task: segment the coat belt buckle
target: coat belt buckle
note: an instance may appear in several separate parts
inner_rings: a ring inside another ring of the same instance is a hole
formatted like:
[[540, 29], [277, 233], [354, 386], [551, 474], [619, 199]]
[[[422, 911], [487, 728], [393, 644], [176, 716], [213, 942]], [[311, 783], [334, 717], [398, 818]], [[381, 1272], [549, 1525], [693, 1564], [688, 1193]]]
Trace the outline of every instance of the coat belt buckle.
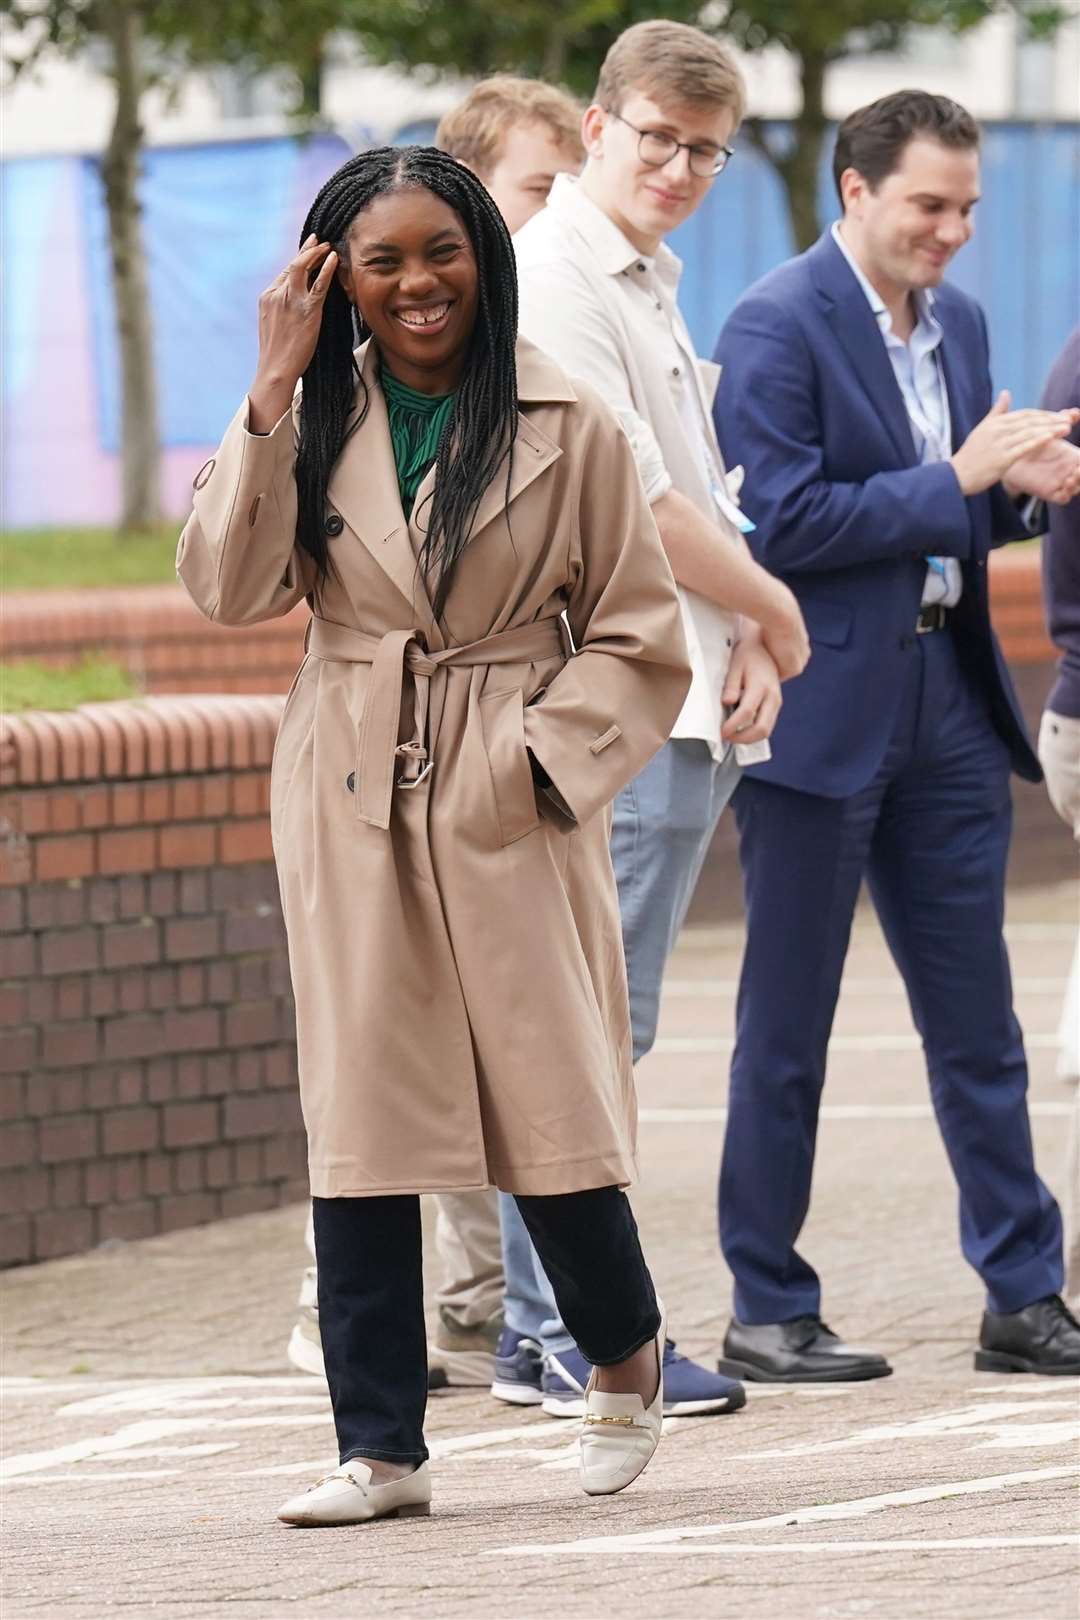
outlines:
[[394, 752], [398, 755], [405, 757], [409, 764], [418, 764], [422, 761], [422, 767], [415, 776], [398, 776], [395, 784], [399, 789], [406, 790], [416, 789], [433, 771], [433, 762], [427, 758], [427, 750], [419, 743], [414, 741], [399, 745]]
[[400, 789], [405, 790], [415, 789], [433, 772], [433, 762], [429, 761], [423, 767], [419, 774], [413, 778], [399, 777], [395, 785]]

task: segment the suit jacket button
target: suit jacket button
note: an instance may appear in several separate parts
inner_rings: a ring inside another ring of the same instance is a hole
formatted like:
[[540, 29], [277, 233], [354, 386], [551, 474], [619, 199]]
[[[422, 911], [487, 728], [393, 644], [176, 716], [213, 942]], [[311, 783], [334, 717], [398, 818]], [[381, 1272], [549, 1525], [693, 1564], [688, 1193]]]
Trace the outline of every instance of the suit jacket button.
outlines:
[[901, 650], [907, 650], [913, 643], [914, 638], [906, 635], [899, 638], [899, 646]]
[[355, 792], [355, 772], [350, 772], [345, 780], [346, 789], [350, 792]]
[[334, 537], [340, 534], [345, 526], [342, 517], [336, 513], [332, 513], [326, 518], [324, 526], [325, 531], [329, 536]]

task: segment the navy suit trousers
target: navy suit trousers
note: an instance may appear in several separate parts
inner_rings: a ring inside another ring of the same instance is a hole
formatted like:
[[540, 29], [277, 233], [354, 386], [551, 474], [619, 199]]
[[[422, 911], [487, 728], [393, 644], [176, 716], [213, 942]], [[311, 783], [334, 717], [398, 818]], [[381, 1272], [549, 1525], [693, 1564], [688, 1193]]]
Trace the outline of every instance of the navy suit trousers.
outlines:
[[[864, 790], [848, 798], [825, 798], [745, 777], [734, 797], [746, 894], [747, 923], [719, 1200], [721, 1244], [735, 1278], [735, 1317], [746, 1323], [778, 1322], [820, 1310], [819, 1277], [795, 1248], [808, 1208], [826, 1055], [860, 882], [864, 876], [907, 993], [925, 1052], [934, 1109], [959, 1190], [961, 1249], [986, 1284], [989, 1308], [1009, 1313], [1062, 1288], [1061, 1223], [1057, 1206], [1035, 1172], [1026, 1100], [1027, 1068], [1002, 930], [1011, 811], [1008, 750], [990, 722], [984, 695], [962, 666], [948, 629], [915, 638], [889, 747], [877, 775]], [[896, 1159], [882, 1173], [903, 1175]]]

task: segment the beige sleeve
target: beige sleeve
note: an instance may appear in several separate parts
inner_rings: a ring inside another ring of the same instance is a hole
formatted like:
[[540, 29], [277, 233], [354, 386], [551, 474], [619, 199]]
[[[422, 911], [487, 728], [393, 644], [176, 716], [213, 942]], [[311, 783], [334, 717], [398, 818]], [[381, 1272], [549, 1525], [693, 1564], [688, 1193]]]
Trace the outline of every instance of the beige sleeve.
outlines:
[[248, 432], [248, 402], [245, 398], [214, 456], [197, 477], [192, 514], [180, 536], [175, 570], [197, 606], [208, 618], [227, 625], [241, 625], [284, 615], [314, 588], [316, 572], [313, 560], [296, 545], [295, 429], [292, 409], [286, 412], [267, 436]]
[[591, 390], [582, 389], [579, 404], [570, 408], [588, 419], [586, 428], [577, 422], [574, 454], [578, 460], [577, 522], [571, 553], [571, 585], [567, 614], [577, 650], [539, 700], [525, 709], [525, 740], [572, 816], [581, 823], [603, 809], [667, 740], [691, 681], [676, 589], [626, 436], [613, 414]]

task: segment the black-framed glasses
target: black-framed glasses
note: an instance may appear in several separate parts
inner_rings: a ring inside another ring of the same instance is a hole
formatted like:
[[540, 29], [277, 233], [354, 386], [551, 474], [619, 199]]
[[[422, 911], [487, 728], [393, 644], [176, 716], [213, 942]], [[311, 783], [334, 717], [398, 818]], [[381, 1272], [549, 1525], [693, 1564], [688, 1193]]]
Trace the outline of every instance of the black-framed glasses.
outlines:
[[664, 132], [640, 129], [615, 111], [610, 111], [610, 116], [623, 123], [638, 135], [638, 154], [642, 161], [652, 167], [663, 168], [682, 150], [687, 150], [691, 173], [700, 178], [713, 178], [722, 173], [733, 154], [733, 149], [727, 146], [717, 149], [679, 141]]

